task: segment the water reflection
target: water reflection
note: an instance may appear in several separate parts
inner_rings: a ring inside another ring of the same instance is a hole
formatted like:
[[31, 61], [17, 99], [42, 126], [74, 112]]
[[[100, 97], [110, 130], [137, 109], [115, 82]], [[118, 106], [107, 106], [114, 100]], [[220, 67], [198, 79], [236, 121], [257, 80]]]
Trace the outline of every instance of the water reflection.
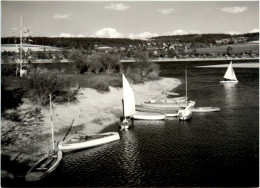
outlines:
[[238, 102], [235, 101], [239, 100], [237, 98], [237, 83], [224, 83], [222, 84], [224, 88], [224, 93], [225, 97], [224, 95], [225, 102], [228, 107], [232, 107], [233, 106]]

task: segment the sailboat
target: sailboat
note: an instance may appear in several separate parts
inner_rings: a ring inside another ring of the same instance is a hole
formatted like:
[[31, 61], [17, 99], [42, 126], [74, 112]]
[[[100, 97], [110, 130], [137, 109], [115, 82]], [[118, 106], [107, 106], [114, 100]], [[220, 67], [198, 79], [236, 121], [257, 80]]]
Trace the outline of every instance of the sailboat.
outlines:
[[158, 120], [165, 119], [165, 115], [164, 114], [156, 113], [136, 113], [135, 106], [135, 98], [134, 93], [128, 81], [124, 75], [125, 74], [122, 74], [123, 84], [123, 98], [122, 102], [123, 106], [123, 119], [120, 123], [121, 130], [122, 129], [127, 129], [130, 127], [131, 123], [131, 118], [134, 119], [153, 120]]
[[122, 129], [128, 129], [130, 127], [131, 123], [131, 122], [130, 118], [135, 114], [135, 99], [133, 91], [129, 83], [124, 75], [125, 74], [122, 74], [123, 86], [123, 97], [122, 101], [123, 109], [123, 119], [120, 123], [121, 130]]
[[28, 172], [25, 177], [26, 181], [32, 182], [37, 181], [39, 181], [52, 172], [56, 169], [62, 160], [63, 154], [61, 150], [56, 151], [55, 149], [54, 140], [54, 135], [52, 119], [51, 94], [50, 95], [50, 109], [51, 125], [52, 143], [52, 153], [42, 159], [35, 164]]
[[[179, 120], [180, 120], [184, 121], [192, 118], [192, 112], [188, 109], [190, 109], [190, 105], [188, 105], [188, 101], [186, 100], [186, 105], [186, 106], [179, 110], [178, 113]], [[185, 83], [186, 87], [186, 99], [187, 99], [188, 98], [187, 93], [187, 68], [185, 68], [185, 79], [186, 85]]]
[[235, 73], [232, 66], [232, 61], [231, 61], [229, 66], [224, 76], [224, 78], [225, 80], [219, 82], [222, 83], [238, 83], [238, 81], [236, 77]]

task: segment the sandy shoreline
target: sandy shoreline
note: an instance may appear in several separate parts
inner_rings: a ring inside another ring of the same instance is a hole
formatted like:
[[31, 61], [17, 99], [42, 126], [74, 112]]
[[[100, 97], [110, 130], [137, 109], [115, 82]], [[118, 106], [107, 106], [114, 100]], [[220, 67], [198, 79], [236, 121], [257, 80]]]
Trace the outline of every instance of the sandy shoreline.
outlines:
[[[64, 137], [73, 120], [73, 126], [70, 133], [66, 139], [79, 134], [93, 134], [99, 132], [109, 125], [119, 122], [119, 118], [122, 114], [122, 105], [121, 101], [122, 97], [122, 88], [116, 88], [110, 87], [110, 92], [104, 93], [100, 93], [93, 89], [87, 88], [80, 89], [77, 103], [65, 104], [53, 104], [53, 114], [55, 138], [56, 143]], [[25, 103], [16, 109], [16, 111], [23, 119], [23, 123], [6, 120], [1, 117], [2, 130], [1, 134], [3, 143], [3, 138], [5, 142], [2, 144], [2, 155], [6, 155], [12, 158], [19, 155], [19, 156], [16, 160], [19, 162], [27, 161], [27, 164], [32, 165], [35, 160], [38, 160], [36, 156], [40, 156], [45, 153], [51, 150], [51, 134], [49, 108], [36, 107], [33, 105], [25, 102]], [[135, 94], [136, 104], [149, 100], [151, 98], [161, 95], [161, 91], [169, 91], [175, 88], [181, 83], [180, 80], [172, 78], [164, 78], [154, 81], [149, 81], [144, 84], [131, 85]], [[39, 112], [32, 116], [27, 117], [29, 110], [27, 109], [36, 109], [39, 108]], [[9, 139], [13, 142], [8, 143]]]

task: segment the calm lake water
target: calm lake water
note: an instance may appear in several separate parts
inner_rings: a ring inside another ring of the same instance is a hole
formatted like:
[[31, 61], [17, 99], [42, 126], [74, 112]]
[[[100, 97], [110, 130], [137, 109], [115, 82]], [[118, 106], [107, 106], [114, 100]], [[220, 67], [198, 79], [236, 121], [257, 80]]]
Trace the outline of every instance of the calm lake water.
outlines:
[[119, 131], [117, 124], [111, 126], [102, 131], [118, 131], [121, 137], [120, 141], [94, 148], [65, 154], [63, 162], [57, 170], [43, 181], [34, 186], [71, 187], [89, 186], [93, 187], [108, 186], [161, 186], [259, 186], [259, 69], [234, 69], [240, 83], [234, 84], [219, 84], [227, 68], [195, 68], [195, 63], [181, 63], [161, 63], [161, 76], [179, 78], [184, 83], [173, 91], [185, 95], [185, 84], [184, 80], [185, 74], [183, 67], [188, 66], [188, 95], [190, 99], [196, 101], [196, 106], [220, 106], [221, 112], [205, 113], [194, 113], [191, 121], [182, 122], [177, 119], [162, 121], [133, 121], [134, 127], [127, 131]]

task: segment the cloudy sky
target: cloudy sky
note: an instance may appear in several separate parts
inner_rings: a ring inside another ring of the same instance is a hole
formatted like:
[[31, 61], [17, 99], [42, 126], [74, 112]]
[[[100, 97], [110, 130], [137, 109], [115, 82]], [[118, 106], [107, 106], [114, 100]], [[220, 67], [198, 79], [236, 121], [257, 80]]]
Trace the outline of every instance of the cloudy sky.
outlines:
[[9, 36], [18, 35], [18, 31], [11, 29], [19, 26], [21, 13], [23, 17], [23, 26], [31, 30], [31, 36], [42, 36], [53, 37], [57, 36], [64, 37], [98, 37], [121, 38], [138, 38], [142, 39], [154, 36], [199, 33], [224, 33], [235, 34], [253, 32], [259, 32], [259, 1], [168, 1], [144, 1], [140, 2], [134, 1], [79, 1], [75, 2], [71, 1], [44, 1], [40, 2], [32, 1], [1, 1], [1, 21], [2, 37]]

